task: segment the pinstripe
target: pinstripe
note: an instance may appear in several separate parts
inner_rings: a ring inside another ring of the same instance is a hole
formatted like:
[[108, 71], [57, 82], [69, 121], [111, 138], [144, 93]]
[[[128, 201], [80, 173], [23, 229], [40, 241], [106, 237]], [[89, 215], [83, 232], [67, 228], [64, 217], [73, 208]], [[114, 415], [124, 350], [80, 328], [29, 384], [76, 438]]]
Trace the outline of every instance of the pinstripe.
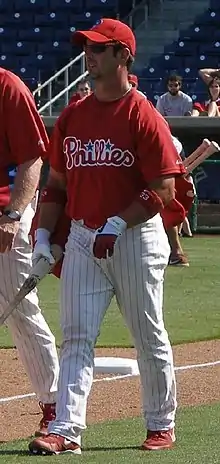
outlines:
[[[40, 400], [44, 403], [51, 403], [55, 401], [56, 397], [58, 374], [59, 368], [54, 336], [52, 334], [39, 308], [38, 303], [37, 291], [33, 291], [25, 298], [18, 308], [7, 320], [7, 325], [11, 331], [12, 337], [31, 383]], [[3, 311], [7, 301], [11, 300], [17, 292], [30, 272], [31, 266], [31, 249], [28, 239], [28, 234], [33, 216], [33, 212], [30, 205], [29, 205], [22, 219], [19, 232], [16, 237], [15, 241], [15, 245], [12, 251], [6, 254], [0, 254], [0, 273], [1, 277], [0, 290], [0, 312]]]
[[60, 375], [57, 408], [57, 418], [49, 427], [50, 432], [63, 435], [79, 444], [81, 443], [81, 432], [86, 428], [86, 406], [93, 379], [94, 347], [103, 318], [114, 293], [119, 303], [120, 308], [135, 342], [143, 389], [143, 404], [146, 427], [152, 430], [159, 430], [173, 427], [176, 403], [175, 396], [175, 384], [172, 353], [162, 315], [163, 276], [169, 255], [169, 245], [159, 216], [146, 224], [126, 231], [117, 245], [113, 258], [106, 260], [96, 260], [91, 253], [92, 231], [73, 221], [64, 259], [61, 282], [61, 321], [63, 333], [63, 342], [61, 352]]
[[163, 275], [169, 254], [166, 236], [162, 226], [155, 217], [154, 221], [149, 221], [149, 225], [128, 230], [119, 243], [119, 250], [113, 258], [114, 286], [116, 290], [116, 295], [120, 303], [122, 313], [134, 338], [135, 342], [143, 389], [143, 404], [146, 427], [152, 430], [158, 430], [173, 427], [176, 404], [175, 393], [175, 385], [172, 352], [164, 325], [162, 311], [163, 297]]
[[89, 247], [92, 237], [92, 232], [81, 226], [73, 221], [64, 259], [61, 280], [61, 321], [63, 336], [63, 340], [60, 357], [60, 377], [59, 382], [56, 420], [49, 427], [50, 432], [60, 434], [69, 438], [80, 444], [80, 433], [86, 426], [86, 409], [88, 396], [92, 386], [94, 359], [94, 347], [103, 318], [113, 295], [113, 288], [106, 274], [90, 254]]

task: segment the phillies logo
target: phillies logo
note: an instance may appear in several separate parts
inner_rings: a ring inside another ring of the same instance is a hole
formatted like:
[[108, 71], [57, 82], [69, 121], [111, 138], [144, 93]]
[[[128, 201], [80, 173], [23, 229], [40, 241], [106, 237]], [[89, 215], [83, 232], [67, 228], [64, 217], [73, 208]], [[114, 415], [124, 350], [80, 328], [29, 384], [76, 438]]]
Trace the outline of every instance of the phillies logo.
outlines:
[[86, 166], [113, 166], [118, 167], [122, 166], [129, 167], [133, 165], [134, 161], [134, 157], [129, 150], [124, 151], [120, 149], [115, 147], [115, 145], [111, 143], [110, 139], [106, 140], [102, 139], [96, 139], [93, 143], [91, 139], [86, 143], [83, 144], [82, 141], [71, 136], [72, 137], [66, 137], [63, 142], [63, 151], [66, 157], [66, 166], [67, 170], [71, 170], [73, 167]]

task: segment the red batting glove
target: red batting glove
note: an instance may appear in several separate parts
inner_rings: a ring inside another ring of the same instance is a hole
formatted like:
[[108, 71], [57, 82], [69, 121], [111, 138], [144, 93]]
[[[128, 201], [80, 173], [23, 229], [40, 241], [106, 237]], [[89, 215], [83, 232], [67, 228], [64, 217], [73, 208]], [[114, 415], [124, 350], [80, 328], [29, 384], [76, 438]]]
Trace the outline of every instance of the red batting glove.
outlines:
[[108, 218], [104, 226], [99, 229], [95, 232], [95, 238], [93, 246], [93, 253], [96, 259], [105, 259], [112, 256], [114, 252], [114, 248], [117, 241], [124, 231], [127, 226], [126, 222], [118, 216], [113, 216], [115, 217]]

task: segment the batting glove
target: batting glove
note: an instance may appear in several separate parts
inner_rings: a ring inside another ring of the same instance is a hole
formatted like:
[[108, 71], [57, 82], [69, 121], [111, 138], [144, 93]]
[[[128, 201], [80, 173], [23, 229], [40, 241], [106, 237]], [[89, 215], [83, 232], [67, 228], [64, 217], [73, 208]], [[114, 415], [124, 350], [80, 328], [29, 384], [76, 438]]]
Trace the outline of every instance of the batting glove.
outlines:
[[47, 260], [51, 266], [55, 263], [55, 259], [51, 253], [50, 244], [49, 240], [50, 234], [46, 229], [37, 229], [35, 233], [35, 238], [36, 242], [34, 248], [32, 256], [32, 263], [34, 267], [40, 259], [43, 258]]
[[98, 259], [105, 259], [113, 255], [115, 245], [117, 241], [122, 234], [127, 228], [127, 224], [124, 220], [117, 216], [107, 218], [107, 222], [99, 229], [95, 233], [95, 237], [93, 247], [93, 252], [94, 256]]

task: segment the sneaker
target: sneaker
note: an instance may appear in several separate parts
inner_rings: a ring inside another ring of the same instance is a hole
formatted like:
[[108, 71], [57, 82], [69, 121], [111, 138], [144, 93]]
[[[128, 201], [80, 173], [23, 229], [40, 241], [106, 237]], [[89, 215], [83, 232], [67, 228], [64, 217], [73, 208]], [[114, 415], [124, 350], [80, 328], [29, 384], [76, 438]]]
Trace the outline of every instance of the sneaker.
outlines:
[[50, 434], [44, 437], [35, 438], [29, 445], [29, 450], [32, 454], [37, 455], [58, 455], [63, 453], [67, 453], [67, 452], [79, 455], [81, 454], [81, 449], [79, 445], [71, 441], [66, 438], [59, 435], [54, 434]]
[[144, 450], [161, 450], [168, 449], [172, 448], [175, 441], [175, 436], [174, 429], [169, 429], [171, 430], [161, 431], [152, 431], [148, 430], [147, 437], [142, 446], [143, 451]]
[[187, 258], [184, 254], [179, 254], [171, 256], [170, 255], [169, 264], [170, 265], [182, 266], [189, 267], [189, 262]]
[[39, 402], [39, 405], [42, 411], [43, 415], [39, 425], [39, 430], [36, 431], [35, 434], [36, 437], [46, 436], [48, 433], [48, 428], [49, 422], [55, 420], [56, 416], [56, 410], [55, 412], [56, 407], [56, 403], [50, 404], [44, 404], [41, 402]]

